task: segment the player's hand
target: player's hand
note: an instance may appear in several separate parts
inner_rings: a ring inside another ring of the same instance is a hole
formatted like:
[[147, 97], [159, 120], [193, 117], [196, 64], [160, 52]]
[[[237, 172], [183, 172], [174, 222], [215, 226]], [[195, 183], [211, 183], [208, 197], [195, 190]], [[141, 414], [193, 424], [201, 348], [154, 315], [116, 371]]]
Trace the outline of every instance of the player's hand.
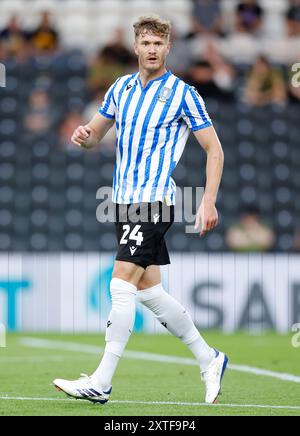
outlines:
[[215, 204], [212, 200], [208, 200], [204, 197], [197, 212], [196, 217], [194, 229], [198, 229], [200, 226], [200, 236], [205, 235], [209, 231], [216, 227], [218, 223], [218, 213]]
[[90, 136], [92, 131], [90, 127], [87, 125], [83, 126], [79, 126], [74, 132], [71, 138], [72, 143], [80, 147], [86, 148], [90, 148], [93, 146], [92, 145], [88, 143], [88, 139]]

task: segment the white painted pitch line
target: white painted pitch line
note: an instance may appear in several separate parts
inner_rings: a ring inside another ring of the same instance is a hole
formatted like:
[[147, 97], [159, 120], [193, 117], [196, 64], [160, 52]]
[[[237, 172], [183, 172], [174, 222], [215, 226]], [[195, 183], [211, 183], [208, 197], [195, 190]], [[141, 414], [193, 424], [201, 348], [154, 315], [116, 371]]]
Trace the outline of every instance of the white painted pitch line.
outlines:
[[[28, 337], [20, 338], [20, 343], [24, 346], [28, 347], [60, 350], [85, 353], [99, 355], [104, 349], [98, 346], [88, 345], [70, 342], [40, 339]], [[193, 359], [186, 358], [175, 356], [163, 355], [151, 353], [134, 351], [125, 351], [123, 357], [131, 359], [140, 360], [152, 361], [164, 363], [171, 363], [194, 366], [198, 366], [197, 362]], [[300, 383], [300, 376], [272, 371], [249, 366], [230, 364], [228, 368], [235, 371], [273, 378], [287, 382]]]
[[[110, 400], [108, 404], [133, 404], [157, 406], [166, 405], [184, 406], [191, 407], [199, 407], [222, 408], [252, 408], [265, 409], [300, 410], [300, 406], [280, 406], [268, 405], [246, 404], [210, 404], [195, 402], [183, 402], [161, 401], [145, 401], [123, 400]], [[87, 400], [80, 400], [60, 398], [25, 397], [0, 396], [0, 400], [9, 401], [27, 401], [60, 402], [73, 402], [80, 401], [82, 402]], [[106, 404], [104, 407], [108, 407]]]
[[287, 409], [300, 410], [300, 406], [280, 406], [262, 405], [240, 404], [220, 404], [222, 403], [212, 404], [194, 402], [188, 403], [190, 402], [146, 402], [136, 401], [116, 400], [111, 401], [117, 403], [136, 404], [140, 404], [163, 405], [173, 405], [188, 406], [211, 407], [219, 407], [236, 408], [234, 407], [241, 408], [261, 408], [266, 409], [264, 408], [273, 409]]
[[233, 364], [229, 365], [229, 369], [235, 370], [241, 372], [257, 375], [260, 375], [275, 378], [280, 380], [285, 381], [296, 383], [300, 383], [300, 377], [298, 376], [293, 375], [285, 373], [281, 373], [263, 369], [248, 366], [242, 365], [236, 365]]

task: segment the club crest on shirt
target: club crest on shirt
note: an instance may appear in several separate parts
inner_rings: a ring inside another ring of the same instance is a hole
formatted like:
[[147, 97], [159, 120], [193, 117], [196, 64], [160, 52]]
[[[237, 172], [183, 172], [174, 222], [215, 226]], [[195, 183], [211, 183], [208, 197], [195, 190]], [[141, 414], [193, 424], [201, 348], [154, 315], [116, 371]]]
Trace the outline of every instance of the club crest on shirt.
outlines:
[[172, 91], [173, 90], [167, 87], [163, 87], [160, 92], [158, 100], [165, 103], [167, 101], [171, 94]]

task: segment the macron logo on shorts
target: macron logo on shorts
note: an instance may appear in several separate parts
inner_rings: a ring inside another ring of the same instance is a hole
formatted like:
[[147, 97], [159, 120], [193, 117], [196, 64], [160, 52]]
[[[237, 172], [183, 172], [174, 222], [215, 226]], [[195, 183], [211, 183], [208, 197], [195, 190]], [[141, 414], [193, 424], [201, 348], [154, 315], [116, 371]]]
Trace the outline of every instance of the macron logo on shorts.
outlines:
[[153, 215], [154, 223], [155, 224], [157, 224], [158, 221], [160, 217], [161, 216], [157, 213]]
[[128, 248], [130, 248], [131, 255], [133, 255], [137, 249], [138, 248], [133, 246]]

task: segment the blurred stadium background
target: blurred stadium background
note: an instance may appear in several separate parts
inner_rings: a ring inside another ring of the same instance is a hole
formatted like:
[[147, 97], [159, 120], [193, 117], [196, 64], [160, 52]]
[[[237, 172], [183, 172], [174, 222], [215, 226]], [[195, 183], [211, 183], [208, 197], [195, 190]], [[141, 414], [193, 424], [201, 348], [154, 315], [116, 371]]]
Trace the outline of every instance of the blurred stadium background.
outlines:
[[[107, 88], [120, 75], [136, 70], [137, 66], [132, 50], [132, 23], [140, 14], [157, 13], [173, 21], [174, 28], [172, 37], [173, 47], [168, 64], [172, 71], [195, 86], [204, 98], [225, 150], [225, 170], [218, 202], [220, 221], [218, 228], [204, 238], [185, 233], [185, 223], [175, 223], [167, 237], [172, 265], [162, 269], [166, 288], [189, 308], [199, 328], [215, 328], [230, 332], [238, 329], [290, 331], [293, 324], [300, 321], [300, 272], [299, 263], [300, 237], [300, 88], [292, 85], [292, 65], [300, 61], [300, 1], [270, 0], [252, 1], [130, 0], [0, 0], [0, 62], [6, 67], [6, 86], [0, 90], [0, 321], [11, 331], [29, 331], [93, 332], [104, 329], [110, 304], [108, 290], [116, 243], [113, 224], [98, 224], [95, 214], [100, 201], [95, 198], [98, 187], [111, 185], [115, 153], [115, 139], [112, 132], [97, 152], [82, 152], [70, 144], [71, 133], [77, 125], [86, 123], [98, 108]], [[191, 135], [182, 159], [173, 175], [178, 186], [204, 186], [205, 155]], [[159, 332], [163, 331], [142, 308], [137, 308], [136, 331]]]

